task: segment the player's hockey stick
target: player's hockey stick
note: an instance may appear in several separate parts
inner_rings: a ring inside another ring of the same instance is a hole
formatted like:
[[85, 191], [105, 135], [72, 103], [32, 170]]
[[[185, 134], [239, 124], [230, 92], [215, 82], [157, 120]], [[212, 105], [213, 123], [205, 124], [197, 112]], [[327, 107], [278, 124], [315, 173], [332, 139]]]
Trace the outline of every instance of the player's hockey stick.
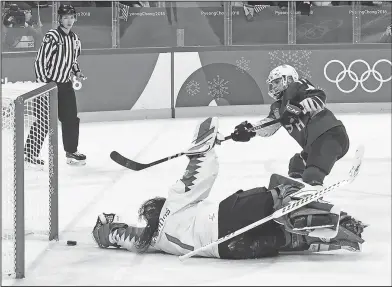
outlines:
[[[344, 185], [351, 183], [356, 177], [358, 173], [361, 166], [364, 153], [364, 148], [361, 144], [357, 149], [354, 162], [352, 167], [349, 172], [348, 177], [334, 184], [320, 190], [319, 191], [315, 190], [313, 194], [308, 195], [299, 200], [293, 201], [286, 206], [276, 211], [269, 216], [255, 222], [234, 232], [227, 235], [213, 242], [203, 246], [197, 249], [179, 257], [180, 260], [182, 261], [195, 255], [202, 251], [206, 250], [210, 248], [228, 240], [249, 230], [267, 222], [273, 219], [278, 218], [289, 213], [318, 199], [322, 197], [327, 193], [336, 189]], [[308, 191], [312, 191], [310, 188], [307, 192]]]
[[[125, 157], [116, 151], [112, 151], [110, 154], [110, 158], [115, 162], [122, 166], [130, 169], [135, 171], [139, 171], [150, 167], [170, 160], [181, 156], [186, 154], [186, 152], [181, 152], [168, 157], [163, 158], [159, 160], [149, 163], [145, 164], [134, 161]], [[272, 125], [276, 123], [280, 122], [280, 119], [276, 119], [266, 123], [256, 126], [249, 130], [254, 131]], [[221, 142], [231, 139], [231, 135], [230, 135], [223, 138], [225, 139], [218, 141]]]
[[[281, 118], [277, 119], [275, 119], [273, 120], [260, 125], [254, 126], [248, 130], [254, 132], [258, 130], [269, 126], [274, 124], [279, 123], [281, 122]], [[227, 136], [223, 139], [226, 140], [231, 139], [231, 135]]]

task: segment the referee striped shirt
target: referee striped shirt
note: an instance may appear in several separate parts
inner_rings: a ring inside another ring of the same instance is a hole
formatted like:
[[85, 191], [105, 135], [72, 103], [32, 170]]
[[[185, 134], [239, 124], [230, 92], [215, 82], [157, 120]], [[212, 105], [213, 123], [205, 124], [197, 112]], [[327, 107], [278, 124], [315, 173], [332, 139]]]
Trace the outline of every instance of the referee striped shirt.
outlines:
[[59, 26], [58, 28], [49, 30], [45, 35], [42, 43], [35, 60], [35, 70], [37, 81], [47, 83], [49, 82], [64, 83], [70, 80], [72, 71], [75, 75], [80, 69], [77, 60], [81, 52], [81, 43], [77, 35], [71, 31], [67, 35]]

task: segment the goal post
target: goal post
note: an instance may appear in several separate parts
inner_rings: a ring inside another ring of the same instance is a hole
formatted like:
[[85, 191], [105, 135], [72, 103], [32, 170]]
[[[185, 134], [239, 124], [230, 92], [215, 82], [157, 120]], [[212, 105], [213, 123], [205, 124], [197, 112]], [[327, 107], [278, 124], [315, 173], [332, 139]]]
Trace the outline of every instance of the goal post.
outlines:
[[[58, 208], [58, 108], [57, 87], [55, 83], [44, 84], [24, 82], [20, 83], [9, 83], [2, 85], [2, 277], [25, 278], [26, 246], [26, 237], [36, 235], [44, 236], [49, 240], [58, 240], [59, 229]], [[34, 153], [39, 154], [45, 163], [38, 168], [26, 162], [26, 140], [29, 136], [32, 139], [28, 149], [35, 149]], [[41, 146], [33, 146], [38, 142]]]

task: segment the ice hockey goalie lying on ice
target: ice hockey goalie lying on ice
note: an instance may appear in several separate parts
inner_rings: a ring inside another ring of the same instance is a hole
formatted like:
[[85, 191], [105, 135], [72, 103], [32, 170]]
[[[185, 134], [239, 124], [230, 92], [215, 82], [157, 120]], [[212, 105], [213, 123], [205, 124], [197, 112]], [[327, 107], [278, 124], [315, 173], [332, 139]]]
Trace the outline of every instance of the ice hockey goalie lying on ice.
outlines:
[[[269, 215], [301, 195], [300, 187], [301, 183], [285, 177], [273, 174], [267, 187], [256, 187], [247, 191], [239, 190], [220, 202], [209, 201], [208, 197], [218, 174], [219, 164], [214, 150], [217, 138], [218, 118], [209, 118], [197, 126], [192, 144], [187, 153], [189, 162], [183, 176], [169, 189], [167, 198], [157, 197], [146, 201], [139, 209], [139, 216], [146, 221], [146, 226], [142, 228], [114, 221], [115, 214], [100, 214], [93, 230], [94, 239], [101, 248], [113, 247], [141, 253], [149, 251], [159, 251], [175, 255], [183, 255], [197, 248], [203, 246]], [[365, 226], [345, 212], [340, 211], [331, 203], [323, 201], [316, 201], [274, 221], [272, 220], [198, 254], [198, 256], [228, 259], [240, 259], [257, 258], [276, 255], [281, 251], [324, 251], [340, 249], [346, 249], [360, 252], [363, 241], [361, 235]]]

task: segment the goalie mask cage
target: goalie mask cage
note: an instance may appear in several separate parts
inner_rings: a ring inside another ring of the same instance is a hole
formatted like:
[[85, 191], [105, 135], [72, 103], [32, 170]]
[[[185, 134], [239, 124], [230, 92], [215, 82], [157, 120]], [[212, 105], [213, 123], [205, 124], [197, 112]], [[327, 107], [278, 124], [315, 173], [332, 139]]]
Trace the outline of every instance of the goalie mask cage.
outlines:
[[[48, 240], [58, 240], [58, 149], [57, 87], [55, 83], [44, 84], [28, 82], [2, 84], [2, 206], [2, 279], [13, 278], [25, 278], [26, 254], [37, 252], [37, 238], [41, 238], [44, 243]], [[30, 163], [25, 160], [27, 154], [38, 155], [43, 164], [39, 165]]]

